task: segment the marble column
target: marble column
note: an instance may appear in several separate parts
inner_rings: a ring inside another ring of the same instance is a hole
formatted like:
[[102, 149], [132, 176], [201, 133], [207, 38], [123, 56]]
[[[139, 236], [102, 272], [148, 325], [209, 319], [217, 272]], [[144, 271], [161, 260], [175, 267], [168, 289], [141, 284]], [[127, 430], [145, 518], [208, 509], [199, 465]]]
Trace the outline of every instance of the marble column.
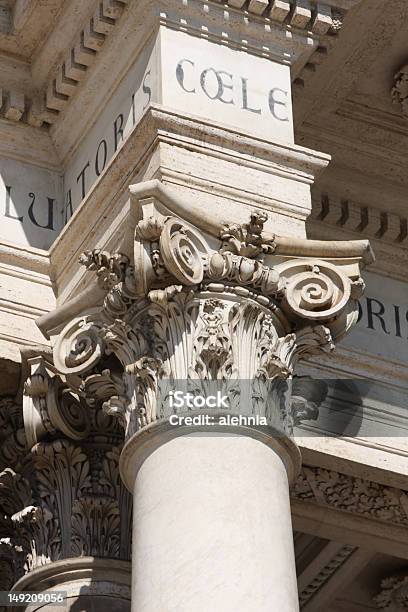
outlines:
[[[95, 250], [84, 253], [80, 261], [99, 282], [98, 304], [85, 292], [38, 323], [52, 339], [54, 368], [84, 402], [98, 401], [106, 414], [117, 418], [125, 431], [125, 444], [120, 457], [121, 477], [134, 498], [132, 581], [133, 610], [151, 612], [159, 610], [277, 610], [290, 612], [298, 610], [288, 488], [300, 465], [299, 452], [291, 437], [296, 416], [291, 399], [292, 378], [298, 361], [306, 356], [333, 351], [335, 344], [356, 322], [358, 315], [357, 301], [364, 288], [359, 268], [373, 259], [367, 241], [328, 243], [274, 235], [265, 230], [266, 214], [255, 210], [245, 223], [219, 226], [194, 218], [189, 201], [171, 194], [155, 180], [133, 189], [134, 257]], [[171, 402], [174, 392], [180, 389], [198, 399], [221, 394], [229, 403], [204, 408]]]
[[217, 436], [210, 434], [192, 434], [176, 438], [162, 445], [144, 461], [135, 479], [134, 488], [134, 502], [132, 611], [170, 610], [202, 612], [269, 611], [293, 612], [299, 610], [286, 468], [276, 449], [246, 435], [221, 433]]

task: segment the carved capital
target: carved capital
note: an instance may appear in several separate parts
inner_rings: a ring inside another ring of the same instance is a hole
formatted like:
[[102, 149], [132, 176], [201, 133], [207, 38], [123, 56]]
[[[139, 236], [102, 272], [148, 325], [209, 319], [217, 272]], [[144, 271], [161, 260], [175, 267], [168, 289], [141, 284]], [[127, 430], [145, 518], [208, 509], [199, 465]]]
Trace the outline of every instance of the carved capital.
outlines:
[[12, 583], [26, 573], [45, 564], [75, 556], [90, 556], [129, 559], [130, 553], [129, 534], [131, 530], [131, 498], [120, 479], [118, 467], [123, 437], [114, 420], [99, 409], [88, 410], [90, 417], [90, 429], [85, 441], [74, 441], [49, 434], [33, 446], [19, 466], [14, 469], [9, 467], [0, 472], [0, 567], [11, 565], [15, 570]]
[[[230, 397], [230, 412], [263, 415], [274, 430], [290, 436], [294, 421], [316, 415], [317, 399], [296, 400], [297, 408], [293, 414], [290, 400], [291, 382], [298, 360], [320, 352], [333, 350], [335, 344], [358, 319], [357, 300], [364, 286], [360, 273], [360, 265], [373, 259], [367, 242], [333, 243], [284, 238], [269, 231], [267, 213], [255, 210], [246, 223], [206, 224], [205, 229], [192, 225], [188, 204], [169, 196], [162, 186], [148, 183], [145, 194], [137, 201], [133, 257], [98, 251], [86, 252], [80, 260], [97, 278], [105, 293], [104, 300], [86, 310], [79, 296], [73, 307], [74, 316], [58, 328], [53, 338], [55, 368], [78, 399], [89, 407], [101, 405], [107, 414], [117, 416], [128, 436], [154, 423], [166, 421], [175, 409], [169, 405], [169, 393], [185, 383], [193, 395], [205, 394], [216, 385]], [[42, 327], [52, 331], [59, 313], [49, 315]]]

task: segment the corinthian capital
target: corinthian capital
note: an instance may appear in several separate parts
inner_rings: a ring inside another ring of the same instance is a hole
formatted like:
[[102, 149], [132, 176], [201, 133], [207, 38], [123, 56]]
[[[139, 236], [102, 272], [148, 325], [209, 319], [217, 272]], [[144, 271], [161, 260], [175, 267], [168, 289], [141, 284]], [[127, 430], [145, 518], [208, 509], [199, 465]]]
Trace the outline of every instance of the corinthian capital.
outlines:
[[53, 338], [54, 367], [74, 393], [90, 406], [100, 403], [107, 413], [118, 416], [129, 437], [135, 432], [158, 423], [165, 424], [176, 409], [169, 405], [170, 392], [187, 380], [194, 395], [220, 385], [230, 399], [229, 412], [263, 415], [272, 429], [290, 435], [293, 422], [290, 403], [291, 380], [298, 361], [314, 353], [333, 350], [335, 344], [358, 319], [357, 301], [364, 287], [359, 268], [373, 259], [368, 242], [325, 242], [283, 237], [272, 232], [265, 211], [254, 212], [240, 224], [226, 219], [210, 220], [181, 196], [175, 196], [157, 180], [131, 187], [131, 201], [134, 213], [133, 254], [88, 251], [79, 260], [95, 278], [94, 284], [61, 309], [42, 318], [38, 325]]

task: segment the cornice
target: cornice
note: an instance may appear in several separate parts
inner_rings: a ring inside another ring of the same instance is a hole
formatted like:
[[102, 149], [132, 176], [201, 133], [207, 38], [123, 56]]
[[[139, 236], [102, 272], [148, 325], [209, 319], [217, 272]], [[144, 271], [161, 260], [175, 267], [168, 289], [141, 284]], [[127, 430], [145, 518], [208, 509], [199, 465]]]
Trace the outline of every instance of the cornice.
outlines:
[[77, 90], [79, 84], [85, 77], [88, 69], [94, 62], [98, 53], [105, 43], [107, 36], [111, 34], [129, 0], [103, 0], [97, 7], [91, 18], [87, 22], [85, 26], [80, 32], [75, 43], [67, 53], [64, 60], [56, 69], [52, 78], [48, 81], [44, 93], [40, 94], [30, 107], [27, 116], [28, 123], [37, 127], [41, 126], [43, 123], [50, 124], [54, 123], [60, 111], [64, 109], [69, 100]]
[[[248, 3], [240, 0], [231, 0], [221, 3], [215, 0], [204, 3], [195, 0], [186, 5], [179, 0], [160, 0], [154, 8], [149, 4], [139, 6], [135, 9], [129, 0], [103, 0], [78, 33], [74, 42], [44, 85], [44, 70], [40, 68], [44, 53], [40, 51], [33, 67], [33, 81], [30, 92], [11, 89], [9, 96], [15, 99], [15, 110], [10, 118], [14, 121], [23, 121], [37, 127], [56, 123], [94, 64], [107, 39], [117, 30], [117, 25], [124, 10], [129, 4], [128, 19], [135, 19], [135, 25], [140, 24], [140, 14], [144, 14], [144, 21], [149, 22], [148, 12], [155, 15], [157, 27], [161, 25], [186, 31], [193, 35], [215, 40], [233, 48], [240, 48], [293, 66], [293, 78], [297, 77], [313, 52], [317, 50], [312, 63], [316, 66], [325, 58], [341, 26], [344, 15], [348, 9], [358, 1], [332, 0], [323, 3], [312, 0], [252, 0]], [[121, 40], [126, 40], [126, 35], [118, 32]], [[133, 42], [138, 46], [137, 38], [133, 37]]]

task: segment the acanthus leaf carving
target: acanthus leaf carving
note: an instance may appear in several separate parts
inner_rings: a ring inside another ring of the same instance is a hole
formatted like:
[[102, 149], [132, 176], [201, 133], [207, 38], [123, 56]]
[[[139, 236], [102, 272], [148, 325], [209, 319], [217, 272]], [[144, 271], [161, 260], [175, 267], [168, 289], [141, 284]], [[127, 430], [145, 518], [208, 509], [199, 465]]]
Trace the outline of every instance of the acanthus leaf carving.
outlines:
[[[55, 439], [50, 442], [39, 442], [31, 450], [19, 472], [8, 468], [0, 474], [0, 538], [8, 538], [19, 555], [21, 570], [18, 577], [35, 568], [51, 562], [83, 554], [128, 559], [130, 554], [129, 537], [131, 522], [131, 497], [120, 480], [118, 465], [123, 436], [113, 419], [103, 414], [101, 408], [89, 409], [92, 416], [92, 425], [89, 439], [74, 443], [64, 438]], [[0, 541], [0, 568], [2, 563]]]
[[130, 263], [129, 258], [125, 255], [120, 253], [116, 253], [112, 255], [108, 252], [95, 249], [92, 251], [86, 251], [79, 257], [79, 263], [91, 271], [95, 271], [101, 288], [109, 290], [125, 280], [126, 271]]
[[0, 538], [0, 591], [10, 591], [15, 582], [23, 575], [22, 558], [22, 551], [20, 546], [14, 544], [11, 538]]
[[126, 371], [130, 375], [134, 376], [137, 382], [136, 386], [137, 400], [137, 406], [138, 426], [143, 427], [155, 421], [157, 417], [156, 409], [157, 393], [158, 375], [163, 369], [163, 362], [159, 359], [145, 356], [134, 363], [127, 366]]
[[24, 428], [23, 413], [21, 405], [13, 398], [9, 397], [4, 397], [0, 399], [0, 472], [3, 468], [16, 466], [28, 450], [26, 435]]
[[302, 501], [308, 501], [346, 512], [400, 525], [408, 525], [408, 495], [405, 491], [338, 472], [314, 466], [304, 466], [301, 474], [292, 488], [291, 494], [292, 498]]
[[276, 246], [274, 240], [274, 236], [267, 241], [262, 235], [263, 229], [268, 217], [264, 211], [255, 211], [250, 214], [250, 222], [243, 224], [233, 224], [225, 225], [220, 233], [220, 237], [222, 244], [221, 249], [221, 253], [225, 253], [229, 252], [246, 257], [263, 259], [265, 255], [274, 253]]
[[386, 611], [387, 612], [396, 612], [406, 610], [408, 605], [408, 577], [406, 572], [402, 571], [395, 575], [384, 578], [381, 582], [381, 592], [373, 599], [378, 608]]

